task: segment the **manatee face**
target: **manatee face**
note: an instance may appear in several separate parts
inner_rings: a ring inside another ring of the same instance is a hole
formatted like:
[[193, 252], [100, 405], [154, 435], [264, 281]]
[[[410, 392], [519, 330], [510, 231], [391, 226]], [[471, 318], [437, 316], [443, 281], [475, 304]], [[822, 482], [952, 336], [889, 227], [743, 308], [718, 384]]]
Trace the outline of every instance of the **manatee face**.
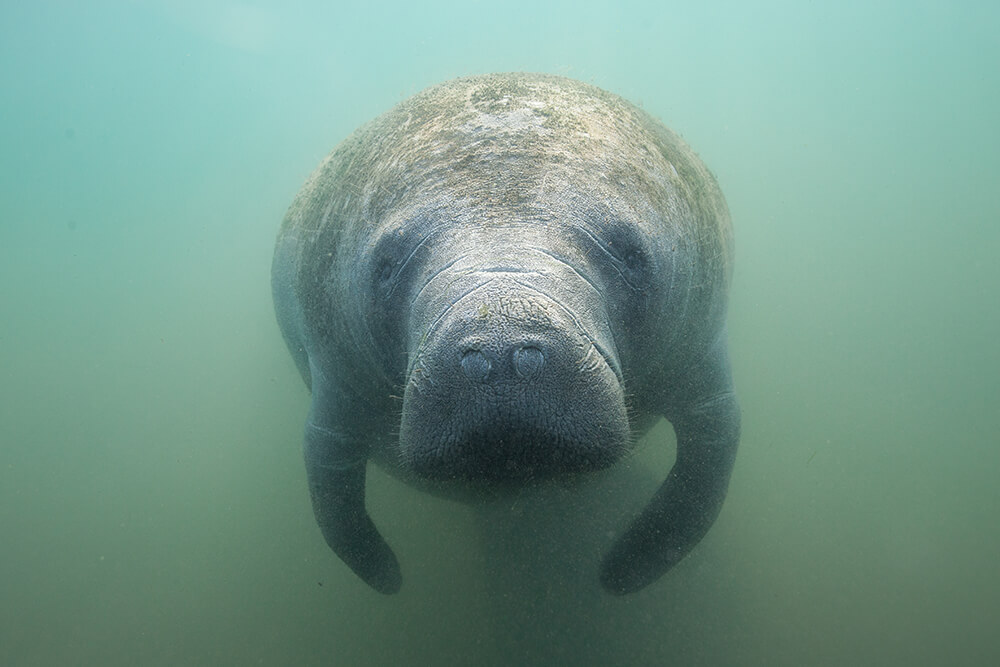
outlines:
[[358, 130], [330, 155], [305, 185], [287, 214], [278, 238], [273, 267], [274, 302], [284, 336], [313, 397], [305, 438], [305, 458], [316, 519], [331, 548], [377, 591], [392, 592], [401, 584], [398, 562], [364, 510], [365, 466], [369, 459], [427, 489], [456, 485], [475, 491], [520, 485], [604, 468], [623, 458], [632, 443], [660, 416], [671, 420], [678, 437], [678, 462], [644, 513], [634, 519], [604, 561], [601, 581], [611, 592], [635, 591], [668, 570], [701, 539], [722, 506], [738, 440], [739, 414], [730, 377], [724, 322], [732, 252], [728, 212], [714, 179], [694, 153], [665, 127], [620, 98], [571, 80], [541, 75], [503, 74], [457, 80], [426, 90]]
[[[398, 273], [412, 272], [413, 278], [387, 276], [382, 289], [399, 294], [404, 326], [386, 347], [405, 349], [407, 362], [399, 443], [402, 464], [415, 474], [437, 480], [461, 480], [486, 483], [536, 480], [560, 473], [592, 470], [612, 464], [625, 450], [631, 434], [625, 408], [621, 366], [609, 323], [609, 315], [600, 286], [600, 273], [592, 267], [574, 266], [547, 248], [563, 245], [556, 230], [529, 221], [479, 232], [462, 227], [416, 242], [430, 245], [422, 258], [403, 252], [412, 266], [388, 263]], [[380, 321], [390, 312], [376, 307], [371, 316]]]

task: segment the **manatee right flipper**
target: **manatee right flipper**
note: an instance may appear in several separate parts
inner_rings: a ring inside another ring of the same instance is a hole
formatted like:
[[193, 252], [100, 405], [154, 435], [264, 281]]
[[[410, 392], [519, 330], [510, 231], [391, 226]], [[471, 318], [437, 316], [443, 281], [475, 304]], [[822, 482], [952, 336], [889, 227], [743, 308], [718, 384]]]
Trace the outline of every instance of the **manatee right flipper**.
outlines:
[[623, 594], [636, 591], [651, 583], [676, 564], [699, 542], [717, 518], [725, 499], [739, 441], [741, 417], [731, 377], [724, 333], [699, 368], [692, 369], [688, 398], [667, 411], [667, 418], [673, 424], [677, 437], [677, 457], [672, 470], [646, 507], [613, 546], [602, 562], [601, 583], [610, 593]]
[[315, 518], [328, 545], [353, 572], [376, 591], [386, 594], [397, 593], [401, 586], [401, 571], [396, 557], [375, 526], [365, 508], [365, 493], [367, 446], [339, 431], [318, 423], [322, 411], [322, 392], [313, 387], [313, 408], [306, 426], [304, 452], [309, 487]]

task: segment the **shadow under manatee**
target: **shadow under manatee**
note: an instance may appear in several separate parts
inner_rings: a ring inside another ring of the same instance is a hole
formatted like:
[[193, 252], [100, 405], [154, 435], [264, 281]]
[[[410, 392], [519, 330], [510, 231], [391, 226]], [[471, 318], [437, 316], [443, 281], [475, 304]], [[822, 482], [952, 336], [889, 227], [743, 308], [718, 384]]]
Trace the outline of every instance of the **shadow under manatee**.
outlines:
[[567, 485], [553, 484], [524, 489], [508, 497], [476, 507], [475, 518], [477, 537], [486, 557], [486, 584], [494, 640], [502, 664], [628, 664], [649, 650], [645, 627], [655, 615], [652, 601], [642, 594], [620, 597], [604, 592], [597, 578], [602, 556], [657, 489], [662, 480], [636, 456], [603, 473]]

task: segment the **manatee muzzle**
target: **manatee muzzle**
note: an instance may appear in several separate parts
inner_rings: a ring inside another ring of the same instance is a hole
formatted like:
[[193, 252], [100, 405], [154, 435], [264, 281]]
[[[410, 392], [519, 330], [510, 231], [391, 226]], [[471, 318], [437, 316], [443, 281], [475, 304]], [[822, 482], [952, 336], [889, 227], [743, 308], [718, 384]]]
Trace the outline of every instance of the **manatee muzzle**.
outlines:
[[404, 465], [419, 476], [430, 479], [487, 482], [519, 482], [603, 468], [617, 461], [628, 445], [629, 427], [616, 355], [607, 332], [605, 309], [599, 301], [590, 301], [584, 313], [573, 310], [521, 272], [482, 273], [467, 282], [464, 290], [417, 338], [410, 357], [400, 431], [400, 449]]

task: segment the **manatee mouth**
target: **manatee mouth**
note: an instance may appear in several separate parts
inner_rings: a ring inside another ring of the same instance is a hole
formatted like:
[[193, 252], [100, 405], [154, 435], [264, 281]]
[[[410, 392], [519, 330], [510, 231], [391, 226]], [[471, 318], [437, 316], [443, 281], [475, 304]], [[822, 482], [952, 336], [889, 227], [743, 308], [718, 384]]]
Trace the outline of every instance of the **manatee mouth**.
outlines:
[[458, 481], [500, 485], [538, 482], [557, 477], [600, 470], [613, 465], [624, 453], [626, 442], [619, 435], [608, 433], [605, 438], [587, 440], [576, 434], [563, 434], [530, 425], [498, 426], [473, 429], [454, 439], [440, 439], [436, 442], [423, 442], [417, 447], [408, 448], [406, 466], [420, 477], [434, 481]]

